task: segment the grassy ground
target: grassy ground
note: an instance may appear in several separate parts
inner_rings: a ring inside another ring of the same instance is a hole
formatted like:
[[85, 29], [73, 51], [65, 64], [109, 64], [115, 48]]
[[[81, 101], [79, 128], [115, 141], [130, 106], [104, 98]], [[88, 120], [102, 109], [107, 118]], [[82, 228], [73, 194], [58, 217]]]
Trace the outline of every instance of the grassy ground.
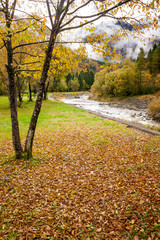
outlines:
[[[0, 97], [0, 104], [0, 218], [0, 239], [46, 239], [50, 240], [57, 239], [137, 239], [159, 239], [160, 235], [160, 185], [160, 137], [156, 137], [125, 126], [115, 122], [99, 118], [86, 112], [59, 102], [44, 101], [36, 132], [34, 144], [34, 159], [18, 161], [13, 158], [9, 109], [7, 97]], [[23, 102], [23, 108], [19, 109], [19, 118], [22, 142], [24, 143], [34, 103], [27, 102]]]

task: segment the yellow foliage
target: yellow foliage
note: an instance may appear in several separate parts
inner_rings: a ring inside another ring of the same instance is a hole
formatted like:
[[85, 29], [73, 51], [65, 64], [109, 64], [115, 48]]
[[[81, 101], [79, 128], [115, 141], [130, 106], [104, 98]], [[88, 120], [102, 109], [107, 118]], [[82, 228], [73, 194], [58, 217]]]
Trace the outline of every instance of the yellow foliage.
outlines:
[[148, 111], [149, 115], [150, 115], [155, 119], [159, 120], [160, 122], [160, 97], [155, 97], [152, 102], [148, 105]]

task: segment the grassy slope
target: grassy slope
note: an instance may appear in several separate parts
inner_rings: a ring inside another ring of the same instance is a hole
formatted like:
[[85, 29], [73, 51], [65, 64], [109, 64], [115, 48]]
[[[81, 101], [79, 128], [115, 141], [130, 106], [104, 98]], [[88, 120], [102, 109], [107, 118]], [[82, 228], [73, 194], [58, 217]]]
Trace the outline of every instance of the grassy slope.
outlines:
[[[158, 239], [160, 221], [159, 202], [159, 189], [160, 177], [159, 168], [160, 138], [128, 128], [118, 123], [102, 119], [83, 111], [59, 102], [44, 101], [37, 128], [34, 145], [34, 159], [27, 161], [18, 162], [12, 157], [13, 153], [11, 135], [10, 119], [7, 98], [1, 96], [0, 101], [0, 193], [0, 217], [0, 239], [154, 239]], [[23, 108], [19, 110], [19, 119], [23, 145], [34, 103], [24, 102]]]

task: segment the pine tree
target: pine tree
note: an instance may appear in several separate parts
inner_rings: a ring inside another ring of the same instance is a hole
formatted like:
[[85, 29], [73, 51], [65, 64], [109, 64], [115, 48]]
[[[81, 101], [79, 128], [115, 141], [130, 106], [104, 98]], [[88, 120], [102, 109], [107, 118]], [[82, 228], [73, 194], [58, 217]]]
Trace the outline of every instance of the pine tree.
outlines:
[[142, 90], [142, 72], [145, 70], [146, 66], [146, 62], [144, 50], [143, 48], [140, 48], [140, 52], [137, 58], [137, 68], [139, 75], [139, 94], [141, 94]]

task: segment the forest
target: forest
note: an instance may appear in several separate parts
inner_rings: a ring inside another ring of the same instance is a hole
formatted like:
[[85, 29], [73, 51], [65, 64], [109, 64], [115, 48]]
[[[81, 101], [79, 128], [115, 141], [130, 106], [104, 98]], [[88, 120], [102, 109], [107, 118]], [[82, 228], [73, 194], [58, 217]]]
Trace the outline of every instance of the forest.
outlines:
[[150, 49], [146, 55], [142, 47], [141, 48], [136, 60], [132, 61], [129, 59], [124, 59], [120, 65], [119, 68], [113, 71], [108, 71], [106, 68], [98, 72], [95, 77], [95, 81], [92, 87], [92, 92], [95, 97], [100, 98], [105, 98], [109, 96], [112, 97], [123, 97], [139, 95], [146, 94], [150, 94], [160, 90], [160, 43], [155, 43], [151, 49]]

